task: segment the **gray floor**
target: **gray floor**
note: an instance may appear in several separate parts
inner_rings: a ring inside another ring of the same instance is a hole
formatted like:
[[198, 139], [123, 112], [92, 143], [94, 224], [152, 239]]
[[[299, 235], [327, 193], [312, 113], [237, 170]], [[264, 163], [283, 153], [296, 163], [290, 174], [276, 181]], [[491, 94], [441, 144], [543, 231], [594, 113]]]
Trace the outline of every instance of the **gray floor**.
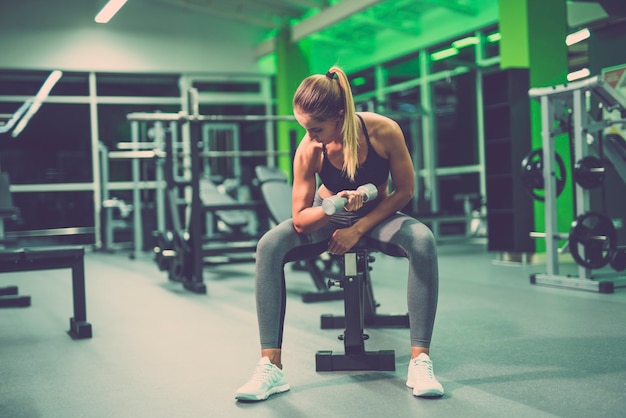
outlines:
[[[529, 272], [545, 270], [545, 266], [501, 266], [483, 245], [442, 245], [440, 249], [440, 300], [432, 352], [435, 370], [447, 393], [442, 399], [431, 400], [414, 398], [404, 384], [409, 357], [407, 329], [370, 329], [367, 350], [392, 349], [396, 351], [396, 372], [316, 373], [314, 357], [317, 349], [343, 350], [335, 330], [320, 330], [320, 314], [342, 312], [342, 301], [305, 304], [300, 301], [300, 293], [314, 289], [308, 274], [288, 270], [288, 300], [284, 365], [293, 390], [260, 403], [237, 403], [233, 397], [235, 389], [247, 380], [259, 356], [254, 305], [253, 264], [213, 267], [206, 270], [207, 295], [191, 294], [166, 278], [149, 258], [131, 261], [123, 254], [90, 253], [86, 256], [88, 316], [94, 331], [93, 339], [74, 341], [65, 333], [72, 312], [69, 270], [0, 274], [0, 286], [18, 284], [22, 293], [32, 295], [32, 307], [0, 310], [0, 417], [397, 417], [624, 417], [626, 412], [626, 289], [608, 295], [530, 285]], [[405, 312], [406, 260], [376, 256], [373, 280], [380, 313]]]

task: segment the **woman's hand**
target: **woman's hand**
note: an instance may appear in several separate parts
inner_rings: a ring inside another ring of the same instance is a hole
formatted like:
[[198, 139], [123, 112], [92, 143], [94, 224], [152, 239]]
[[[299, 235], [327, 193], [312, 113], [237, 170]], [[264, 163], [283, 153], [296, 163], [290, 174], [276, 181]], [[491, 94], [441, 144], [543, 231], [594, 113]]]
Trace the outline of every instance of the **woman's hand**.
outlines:
[[357, 192], [354, 190], [345, 190], [338, 193], [337, 195], [347, 199], [348, 201], [346, 205], [344, 206], [344, 210], [350, 212], [359, 210], [363, 206], [364, 202], [364, 197], [362, 193]]
[[357, 232], [354, 228], [344, 228], [340, 229], [337, 229], [332, 235], [329, 240], [328, 251], [332, 254], [342, 255], [355, 246], [361, 237], [361, 234]]

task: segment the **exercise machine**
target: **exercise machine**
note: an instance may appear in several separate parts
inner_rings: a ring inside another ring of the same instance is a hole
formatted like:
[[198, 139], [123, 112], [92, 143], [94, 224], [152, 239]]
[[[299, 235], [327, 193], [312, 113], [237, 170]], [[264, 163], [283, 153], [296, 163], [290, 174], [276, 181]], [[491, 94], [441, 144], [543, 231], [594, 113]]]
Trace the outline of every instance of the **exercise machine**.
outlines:
[[[170, 113], [132, 113], [127, 115], [127, 120], [134, 122], [174, 122], [182, 129], [186, 129], [189, 138], [188, 151], [188, 176], [181, 181], [174, 179], [170, 169], [166, 169], [167, 196], [170, 202], [166, 205], [170, 212], [171, 218], [180, 220], [179, 225], [172, 225], [173, 248], [161, 247], [156, 258], [162, 261], [171, 260], [170, 268], [177, 268], [177, 278], [187, 290], [197, 293], [207, 293], [203, 277], [203, 271], [207, 257], [226, 256], [231, 254], [255, 251], [258, 238], [238, 240], [232, 238], [225, 240], [204, 236], [207, 214], [216, 217], [223, 211], [240, 210], [255, 210], [261, 202], [220, 202], [212, 198], [208, 201], [203, 201], [201, 184], [202, 172], [202, 158], [208, 155], [200, 151], [203, 125], [208, 123], [239, 122], [272, 122], [284, 120], [293, 121], [293, 116], [247, 115], [237, 116], [203, 115], [199, 114], [199, 98], [197, 89], [191, 87], [188, 92], [188, 112]], [[168, 140], [164, 154], [167, 161], [172, 161], [175, 152]], [[269, 156], [273, 153], [268, 150], [262, 153]], [[175, 216], [184, 211], [185, 223], [182, 216]], [[158, 232], [164, 237], [166, 231], [162, 230]], [[181, 201], [186, 207], [181, 210]]]
[[[529, 96], [541, 103], [542, 131], [541, 181], [542, 183], [546, 232], [533, 232], [531, 237], [545, 239], [547, 262], [547, 273], [530, 275], [531, 283], [605, 293], [612, 293], [617, 285], [623, 285], [625, 278], [616, 273], [600, 274], [592, 271], [598, 267], [594, 263], [584, 262], [578, 268], [578, 277], [561, 275], [559, 269], [559, 240], [570, 238], [567, 245], [576, 245], [572, 252], [582, 254], [585, 260], [605, 258], [611, 244], [611, 236], [604, 232], [600, 233], [592, 232], [594, 227], [585, 225], [590, 213], [590, 203], [589, 190], [578, 183], [574, 184], [576, 224], [581, 226], [577, 235], [574, 229], [568, 234], [557, 231], [557, 198], [560, 180], [554, 143], [555, 136], [566, 132], [572, 136], [574, 161], [580, 161], [591, 154], [594, 146], [601, 146], [603, 129], [617, 123], [625, 124], [626, 120], [598, 119], [594, 113], [587, 110], [588, 96], [594, 97], [605, 109], [619, 109], [623, 116], [626, 111], [626, 99], [599, 76], [595, 76], [582, 80], [557, 86], [529, 89]], [[570, 123], [558, 123], [566, 113]]]

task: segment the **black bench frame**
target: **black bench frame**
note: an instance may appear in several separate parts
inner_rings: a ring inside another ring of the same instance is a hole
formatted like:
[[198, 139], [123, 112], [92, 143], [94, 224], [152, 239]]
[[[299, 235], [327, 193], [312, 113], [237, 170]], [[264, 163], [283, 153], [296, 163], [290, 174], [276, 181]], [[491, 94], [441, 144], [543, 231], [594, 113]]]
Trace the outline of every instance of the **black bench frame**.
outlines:
[[321, 320], [322, 329], [345, 327], [344, 334], [338, 337], [344, 342], [345, 353], [334, 353], [329, 350], [321, 350], [316, 353], [316, 371], [339, 371], [362, 370], [395, 371], [395, 354], [394, 350], [366, 351], [364, 341], [370, 337], [364, 333], [364, 327], [409, 327], [409, 321], [408, 314], [394, 315], [381, 315], [376, 313], [376, 304], [374, 300], [369, 275], [372, 249], [367, 247], [361, 240], [357, 246], [342, 256], [342, 269], [343, 277], [339, 280], [330, 283], [343, 288], [345, 316], [322, 315]]
[[[84, 256], [84, 246], [63, 246], [61, 247], [37, 247], [0, 250], [0, 273], [70, 268], [72, 273], [73, 308], [74, 316], [70, 318], [70, 328], [67, 333], [74, 339], [84, 339], [92, 337], [92, 328], [86, 317], [86, 302]], [[2, 299], [10, 300], [10, 297], [5, 296], [0, 299], [0, 306], [2, 306]], [[8, 302], [5, 306], [9, 306]]]

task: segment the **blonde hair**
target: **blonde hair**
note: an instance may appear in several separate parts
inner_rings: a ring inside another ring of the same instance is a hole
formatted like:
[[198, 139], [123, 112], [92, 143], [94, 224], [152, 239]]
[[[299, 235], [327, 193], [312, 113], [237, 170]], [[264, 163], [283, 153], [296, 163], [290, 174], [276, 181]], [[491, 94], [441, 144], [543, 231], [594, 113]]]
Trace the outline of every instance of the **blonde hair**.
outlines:
[[325, 75], [312, 75], [304, 79], [296, 91], [293, 100], [293, 108], [321, 122], [338, 118], [341, 110], [344, 111], [344, 118], [342, 127], [343, 151], [344, 160], [343, 165], [343, 171], [351, 181], [353, 181], [358, 163], [358, 141], [360, 130], [360, 126], [356, 113], [353, 96], [347, 76], [341, 68], [333, 65]]

